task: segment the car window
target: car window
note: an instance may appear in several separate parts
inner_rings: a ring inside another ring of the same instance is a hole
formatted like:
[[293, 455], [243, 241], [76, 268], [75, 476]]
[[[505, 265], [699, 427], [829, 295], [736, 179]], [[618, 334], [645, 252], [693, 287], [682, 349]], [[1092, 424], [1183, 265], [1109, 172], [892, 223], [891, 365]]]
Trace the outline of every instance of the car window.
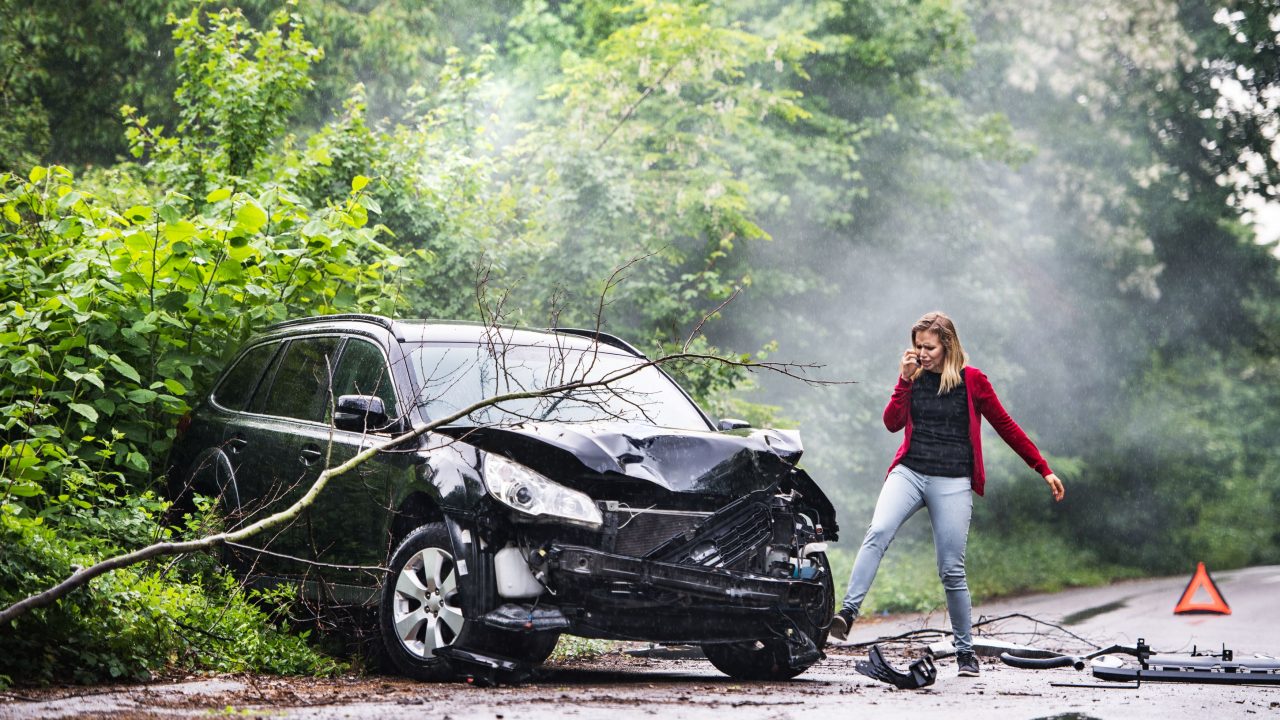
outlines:
[[258, 384], [265, 368], [279, 346], [279, 343], [265, 343], [251, 348], [243, 354], [223, 378], [213, 393], [213, 400], [222, 407], [233, 410], [243, 410]]
[[550, 395], [507, 402], [472, 413], [464, 422], [479, 424], [532, 421], [579, 422], [605, 421], [638, 422], [664, 427], [695, 430], [709, 430], [705, 417], [671, 379], [651, 365], [636, 369], [644, 360], [629, 355], [545, 346], [504, 346], [495, 350], [486, 345], [452, 345], [424, 343], [410, 350], [409, 361], [421, 389], [417, 403], [429, 420], [447, 416], [487, 397], [521, 391], [537, 391], [576, 380], [618, 378], [607, 386], [579, 389], [566, 394]]
[[388, 417], [396, 417], [396, 400], [387, 363], [380, 349], [370, 342], [354, 338], [349, 340], [343, 350], [334, 379], [334, 398], [344, 395], [371, 395], [383, 399]]
[[319, 337], [313, 338], [295, 339], [289, 343], [261, 410], [266, 414], [320, 422], [324, 420], [329, 398], [330, 374], [339, 341], [338, 337]]

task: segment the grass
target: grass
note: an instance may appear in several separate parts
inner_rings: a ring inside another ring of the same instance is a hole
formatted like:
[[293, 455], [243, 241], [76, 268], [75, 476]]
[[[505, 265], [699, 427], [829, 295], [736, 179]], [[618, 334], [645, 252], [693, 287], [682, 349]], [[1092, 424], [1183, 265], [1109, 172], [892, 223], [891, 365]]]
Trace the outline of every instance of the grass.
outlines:
[[[1007, 538], [991, 535], [970, 534], [966, 560], [968, 581], [975, 604], [1003, 597], [1033, 592], [1053, 592], [1067, 587], [1103, 585], [1116, 580], [1140, 576], [1139, 571], [1101, 563], [1092, 554], [1068, 547], [1054, 537], [1041, 535], [1025, 538]], [[888, 550], [862, 608], [862, 615], [904, 612], [925, 612], [944, 607], [945, 597], [937, 573], [933, 545], [925, 526], [926, 537], [900, 536]], [[832, 549], [829, 557], [837, 583], [837, 603], [843, 594], [857, 546]]]

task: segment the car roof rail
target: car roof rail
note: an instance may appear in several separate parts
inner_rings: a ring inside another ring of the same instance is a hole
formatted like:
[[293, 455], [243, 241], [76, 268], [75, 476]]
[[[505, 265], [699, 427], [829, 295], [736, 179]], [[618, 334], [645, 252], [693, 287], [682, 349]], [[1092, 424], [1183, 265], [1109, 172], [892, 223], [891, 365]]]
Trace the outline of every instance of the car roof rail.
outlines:
[[389, 331], [399, 340], [403, 341], [404, 337], [396, 321], [386, 317], [374, 314], [358, 313], [340, 313], [291, 319], [272, 324], [265, 330], [270, 331], [309, 323], [337, 321], [356, 321], [367, 322], [378, 325]]
[[622, 349], [638, 357], [648, 359], [645, 354], [626, 341], [614, 335], [602, 332], [596, 329], [562, 328], [557, 327], [548, 329], [552, 332], [584, 337], [595, 340], [600, 343]]

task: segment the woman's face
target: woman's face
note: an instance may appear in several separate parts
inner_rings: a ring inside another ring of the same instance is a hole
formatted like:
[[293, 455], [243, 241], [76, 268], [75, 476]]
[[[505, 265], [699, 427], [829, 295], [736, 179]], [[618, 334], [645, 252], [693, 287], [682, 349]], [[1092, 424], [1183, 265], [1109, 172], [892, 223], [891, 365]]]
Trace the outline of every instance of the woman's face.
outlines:
[[914, 333], [914, 343], [922, 369], [937, 373], [942, 372], [945, 351], [939, 334], [933, 330], [925, 330]]

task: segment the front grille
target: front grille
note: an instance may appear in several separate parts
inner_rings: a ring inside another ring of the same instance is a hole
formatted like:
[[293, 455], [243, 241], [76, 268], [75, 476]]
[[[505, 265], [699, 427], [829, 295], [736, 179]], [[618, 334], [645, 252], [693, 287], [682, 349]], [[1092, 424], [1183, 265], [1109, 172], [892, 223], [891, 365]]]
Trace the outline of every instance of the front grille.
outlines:
[[634, 557], [643, 557], [655, 548], [673, 538], [693, 531], [711, 513], [671, 512], [658, 510], [616, 511], [617, 525], [617, 532], [614, 542], [613, 553]]
[[674, 538], [650, 551], [646, 558], [675, 564], [740, 570], [759, 569], [763, 558], [760, 552], [773, 534], [773, 512], [768, 490], [760, 490], [743, 497], [722, 508], [698, 527], [696, 531]]
[[698, 534], [688, 542], [663, 549], [657, 559], [680, 564], [708, 567], [738, 567], [753, 556], [757, 548], [764, 544], [772, 535], [772, 518], [768, 507], [759, 503], [752, 503], [725, 518], [717, 517], [716, 526]]

